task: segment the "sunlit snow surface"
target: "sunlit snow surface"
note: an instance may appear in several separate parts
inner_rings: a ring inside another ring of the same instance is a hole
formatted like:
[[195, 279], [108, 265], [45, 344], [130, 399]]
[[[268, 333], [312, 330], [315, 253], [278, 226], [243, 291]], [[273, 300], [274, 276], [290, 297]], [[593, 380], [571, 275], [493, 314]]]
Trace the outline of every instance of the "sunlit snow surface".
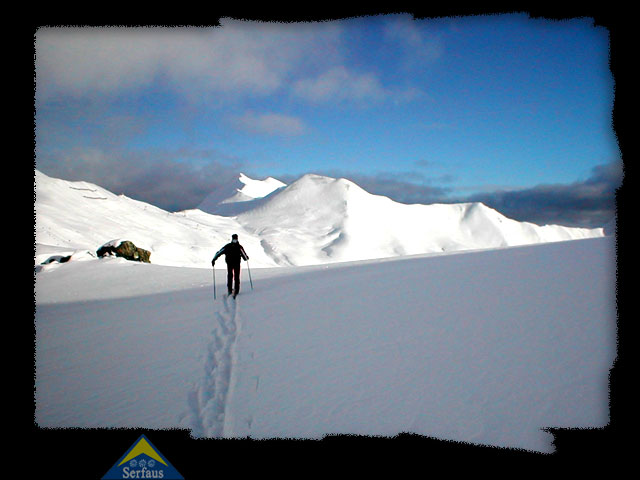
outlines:
[[36, 275], [36, 423], [48, 427], [179, 427], [191, 429], [195, 436], [317, 438], [334, 432], [389, 436], [406, 431], [444, 439], [547, 452], [552, 449], [552, 436], [540, 429], [548, 427], [602, 427], [608, 424], [608, 371], [612, 366], [616, 350], [614, 239], [602, 238], [476, 252], [308, 268], [257, 269], [252, 271], [253, 291], [244, 272], [243, 290], [236, 300], [224, 298], [222, 274], [218, 272], [218, 299], [213, 299], [213, 271], [129, 263], [120, 259], [78, 261], [49, 266]]
[[[554, 450], [548, 427], [600, 428], [609, 422], [608, 375], [616, 356], [615, 239], [593, 231], [578, 232], [592, 238], [523, 245], [517, 239], [532, 227], [501, 227], [512, 221], [481, 205], [440, 206], [431, 213], [444, 234], [434, 237], [431, 253], [415, 252], [394, 233], [379, 243], [359, 206], [372, 200], [354, 184], [311, 176], [292, 190], [283, 189], [256, 206], [272, 214], [270, 228], [254, 208], [237, 217], [220, 217], [197, 210], [172, 214], [81, 182], [64, 182], [42, 177], [36, 205], [36, 337], [35, 420], [40, 427], [111, 427], [188, 428], [195, 437], [316, 438], [335, 433], [388, 436], [406, 432], [455, 441], [545, 452]], [[237, 299], [225, 298], [225, 272], [209, 264], [214, 252], [238, 231], [250, 257], [252, 289], [244, 262], [242, 291]], [[119, 258], [95, 259], [95, 248], [118, 237], [152, 250], [152, 264], [133, 263]], [[296, 229], [291, 224], [287, 241], [285, 211], [304, 206], [310, 188], [321, 188], [327, 201]], [[324, 254], [304, 243], [334, 221], [337, 234], [325, 231]], [[387, 206], [397, 212], [421, 209], [378, 198], [381, 219]], [[40, 265], [44, 259], [71, 254], [69, 262]], [[377, 255], [392, 244], [405, 256]], [[374, 240], [368, 244], [356, 233], [368, 229]], [[362, 251], [388, 258], [359, 259]], [[497, 245], [467, 244], [482, 238]], [[328, 258], [324, 264], [311, 265], [321, 254]], [[446, 239], [454, 252], [441, 253]], [[504, 247], [507, 236], [519, 246]], [[213, 278], [217, 281], [217, 300], [213, 298]], [[427, 227], [409, 224], [415, 233]], [[444, 207], [459, 208], [458, 217]], [[348, 215], [333, 215], [342, 206]], [[296, 257], [295, 244], [303, 251]]]

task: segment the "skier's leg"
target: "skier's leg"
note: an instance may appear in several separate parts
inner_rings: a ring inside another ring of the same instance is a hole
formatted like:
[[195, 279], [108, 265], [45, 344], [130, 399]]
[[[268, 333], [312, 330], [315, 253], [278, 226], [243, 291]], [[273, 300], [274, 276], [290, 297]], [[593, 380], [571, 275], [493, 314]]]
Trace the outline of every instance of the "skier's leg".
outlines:
[[235, 288], [234, 292], [236, 296], [239, 292], [240, 288], [240, 266], [239, 264], [234, 266], [234, 270]]
[[231, 295], [232, 293], [233, 280], [234, 274], [232, 265], [228, 264], [227, 267], [227, 284], [228, 294]]

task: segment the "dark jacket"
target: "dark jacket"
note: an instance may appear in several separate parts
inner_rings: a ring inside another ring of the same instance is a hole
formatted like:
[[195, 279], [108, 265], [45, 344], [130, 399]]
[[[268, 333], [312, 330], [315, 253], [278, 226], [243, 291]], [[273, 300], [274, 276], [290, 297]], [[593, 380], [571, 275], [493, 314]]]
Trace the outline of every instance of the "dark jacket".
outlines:
[[239, 265], [242, 258], [245, 262], [249, 258], [246, 253], [243, 247], [238, 243], [230, 242], [217, 252], [211, 262], [215, 262], [221, 255], [225, 254], [225, 260], [228, 265]]

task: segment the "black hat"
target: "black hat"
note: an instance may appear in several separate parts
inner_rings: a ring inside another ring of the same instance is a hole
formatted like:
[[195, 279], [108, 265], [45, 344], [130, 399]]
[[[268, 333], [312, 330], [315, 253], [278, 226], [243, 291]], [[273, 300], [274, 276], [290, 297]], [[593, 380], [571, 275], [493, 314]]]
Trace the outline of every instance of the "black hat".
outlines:
[[233, 234], [232, 237], [232, 239], [238, 239], [238, 235], [237, 234]]

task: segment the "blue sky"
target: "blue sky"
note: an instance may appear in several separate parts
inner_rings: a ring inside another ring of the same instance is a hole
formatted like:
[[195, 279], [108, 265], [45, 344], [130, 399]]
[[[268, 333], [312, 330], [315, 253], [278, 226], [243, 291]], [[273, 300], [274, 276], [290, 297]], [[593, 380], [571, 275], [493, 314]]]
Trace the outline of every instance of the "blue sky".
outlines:
[[221, 20], [221, 27], [200, 29], [41, 28], [36, 33], [36, 167], [50, 175], [70, 179], [82, 179], [171, 210], [194, 208], [203, 197], [241, 172], [259, 178], [273, 176], [287, 182], [310, 172], [350, 178], [367, 190], [408, 203], [482, 201], [519, 220], [592, 226], [613, 216], [613, 190], [621, 183], [620, 154], [611, 122], [615, 83], [609, 68], [609, 32], [586, 18], [555, 21], [510, 14], [417, 20], [408, 15], [371, 16], [337, 21], [293, 24]]

